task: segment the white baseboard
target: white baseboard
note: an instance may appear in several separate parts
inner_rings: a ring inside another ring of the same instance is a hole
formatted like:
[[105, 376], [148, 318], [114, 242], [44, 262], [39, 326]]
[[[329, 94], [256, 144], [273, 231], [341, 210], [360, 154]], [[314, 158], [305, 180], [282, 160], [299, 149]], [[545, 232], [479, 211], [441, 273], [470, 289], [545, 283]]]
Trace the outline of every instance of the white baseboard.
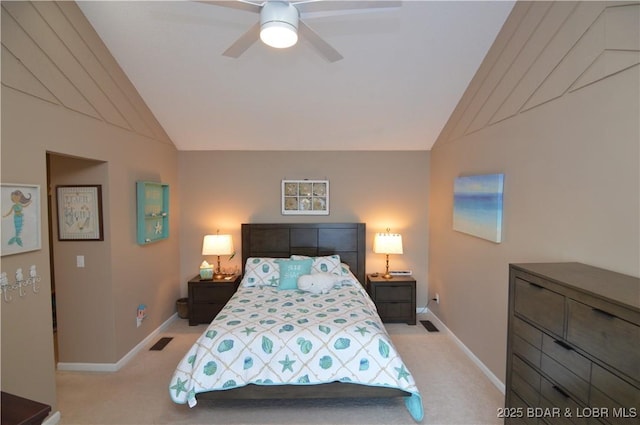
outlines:
[[57, 362], [57, 370], [62, 371], [104, 372], [115, 372], [121, 369], [126, 364], [152, 340], [174, 321], [177, 317], [177, 313], [174, 314], [139, 343], [116, 363], [69, 363]]
[[493, 374], [475, 354], [459, 339], [445, 325], [437, 316], [425, 308], [430, 320], [432, 320], [437, 328], [448, 334], [459, 347], [471, 360], [475, 364], [476, 364], [487, 377], [498, 389], [504, 396], [505, 392], [505, 384]]
[[60, 422], [61, 416], [60, 412], [56, 411], [48, 416], [42, 423], [42, 425], [56, 425]]

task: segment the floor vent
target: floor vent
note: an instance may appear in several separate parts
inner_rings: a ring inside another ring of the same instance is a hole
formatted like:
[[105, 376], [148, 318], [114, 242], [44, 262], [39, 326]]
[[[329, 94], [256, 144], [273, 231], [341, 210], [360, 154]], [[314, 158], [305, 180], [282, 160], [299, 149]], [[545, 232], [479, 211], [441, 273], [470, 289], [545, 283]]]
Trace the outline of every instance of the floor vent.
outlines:
[[174, 338], [170, 337], [161, 337], [150, 349], [150, 350], [157, 351], [163, 350], [168, 343]]
[[426, 320], [424, 321], [420, 321], [421, 324], [425, 327], [427, 331], [432, 332], [439, 332], [439, 331], [431, 321]]

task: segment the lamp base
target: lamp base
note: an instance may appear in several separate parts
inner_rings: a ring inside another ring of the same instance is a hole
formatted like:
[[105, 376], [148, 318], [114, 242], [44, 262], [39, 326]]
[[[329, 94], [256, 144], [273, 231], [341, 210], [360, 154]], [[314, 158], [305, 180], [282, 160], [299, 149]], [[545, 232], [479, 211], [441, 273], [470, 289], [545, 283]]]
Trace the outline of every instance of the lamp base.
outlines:
[[385, 279], [392, 279], [393, 277], [389, 272], [389, 256], [390, 255], [386, 254], [386, 261], [385, 274], [384, 274], [381, 276]]

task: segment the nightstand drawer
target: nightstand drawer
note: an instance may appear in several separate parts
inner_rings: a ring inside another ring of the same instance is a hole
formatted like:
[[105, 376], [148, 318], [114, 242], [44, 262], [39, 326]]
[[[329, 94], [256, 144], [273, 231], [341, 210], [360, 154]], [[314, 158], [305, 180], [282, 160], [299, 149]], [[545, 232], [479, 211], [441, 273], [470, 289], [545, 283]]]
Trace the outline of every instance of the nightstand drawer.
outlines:
[[375, 304], [381, 317], [388, 321], [393, 320], [400, 320], [404, 321], [408, 319], [408, 312], [411, 312], [412, 305], [410, 302], [396, 303], [383, 302]]
[[223, 308], [227, 304], [194, 304], [190, 316], [190, 321], [197, 323], [208, 323], [212, 322], [215, 317]]
[[223, 284], [216, 286], [218, 284], [212, 284], [210, 285], [194, 288], [193, 292], [193, 302], [198, 303], [226, 303], [236, 290], [235, 286]]
[[413, 291], [411, 286], [405, 285], [380, 285], [376, 286], [375, 293], [376, 301], [381, 302], [411, 302], [412, 296]]

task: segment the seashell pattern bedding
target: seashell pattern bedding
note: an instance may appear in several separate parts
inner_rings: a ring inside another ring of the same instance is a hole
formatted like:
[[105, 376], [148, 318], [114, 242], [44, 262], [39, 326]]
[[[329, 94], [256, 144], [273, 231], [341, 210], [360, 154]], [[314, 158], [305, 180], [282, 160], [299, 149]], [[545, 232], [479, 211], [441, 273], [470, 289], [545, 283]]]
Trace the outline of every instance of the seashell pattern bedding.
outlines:
[[263, 385], [312, 385], [339, 381], [368, 386], [382, 386], [400, 389], [412, 394], [405, 398], [406, 407], [417, 422], [423, 419], [423, 409], [421, 397], [412, 375], [398, 354], [377, 313], [375, 306], [361, 284], [352, 275], [325, 294], [313, 294], [296, 289], [283, 290], [270, 286], [240, 287], [224, 308], [207, 328], [178, 364], [169, 384], [170, 395], [174, 402], [195, 407], [197, 393], [230, 389], [250, 384]]

